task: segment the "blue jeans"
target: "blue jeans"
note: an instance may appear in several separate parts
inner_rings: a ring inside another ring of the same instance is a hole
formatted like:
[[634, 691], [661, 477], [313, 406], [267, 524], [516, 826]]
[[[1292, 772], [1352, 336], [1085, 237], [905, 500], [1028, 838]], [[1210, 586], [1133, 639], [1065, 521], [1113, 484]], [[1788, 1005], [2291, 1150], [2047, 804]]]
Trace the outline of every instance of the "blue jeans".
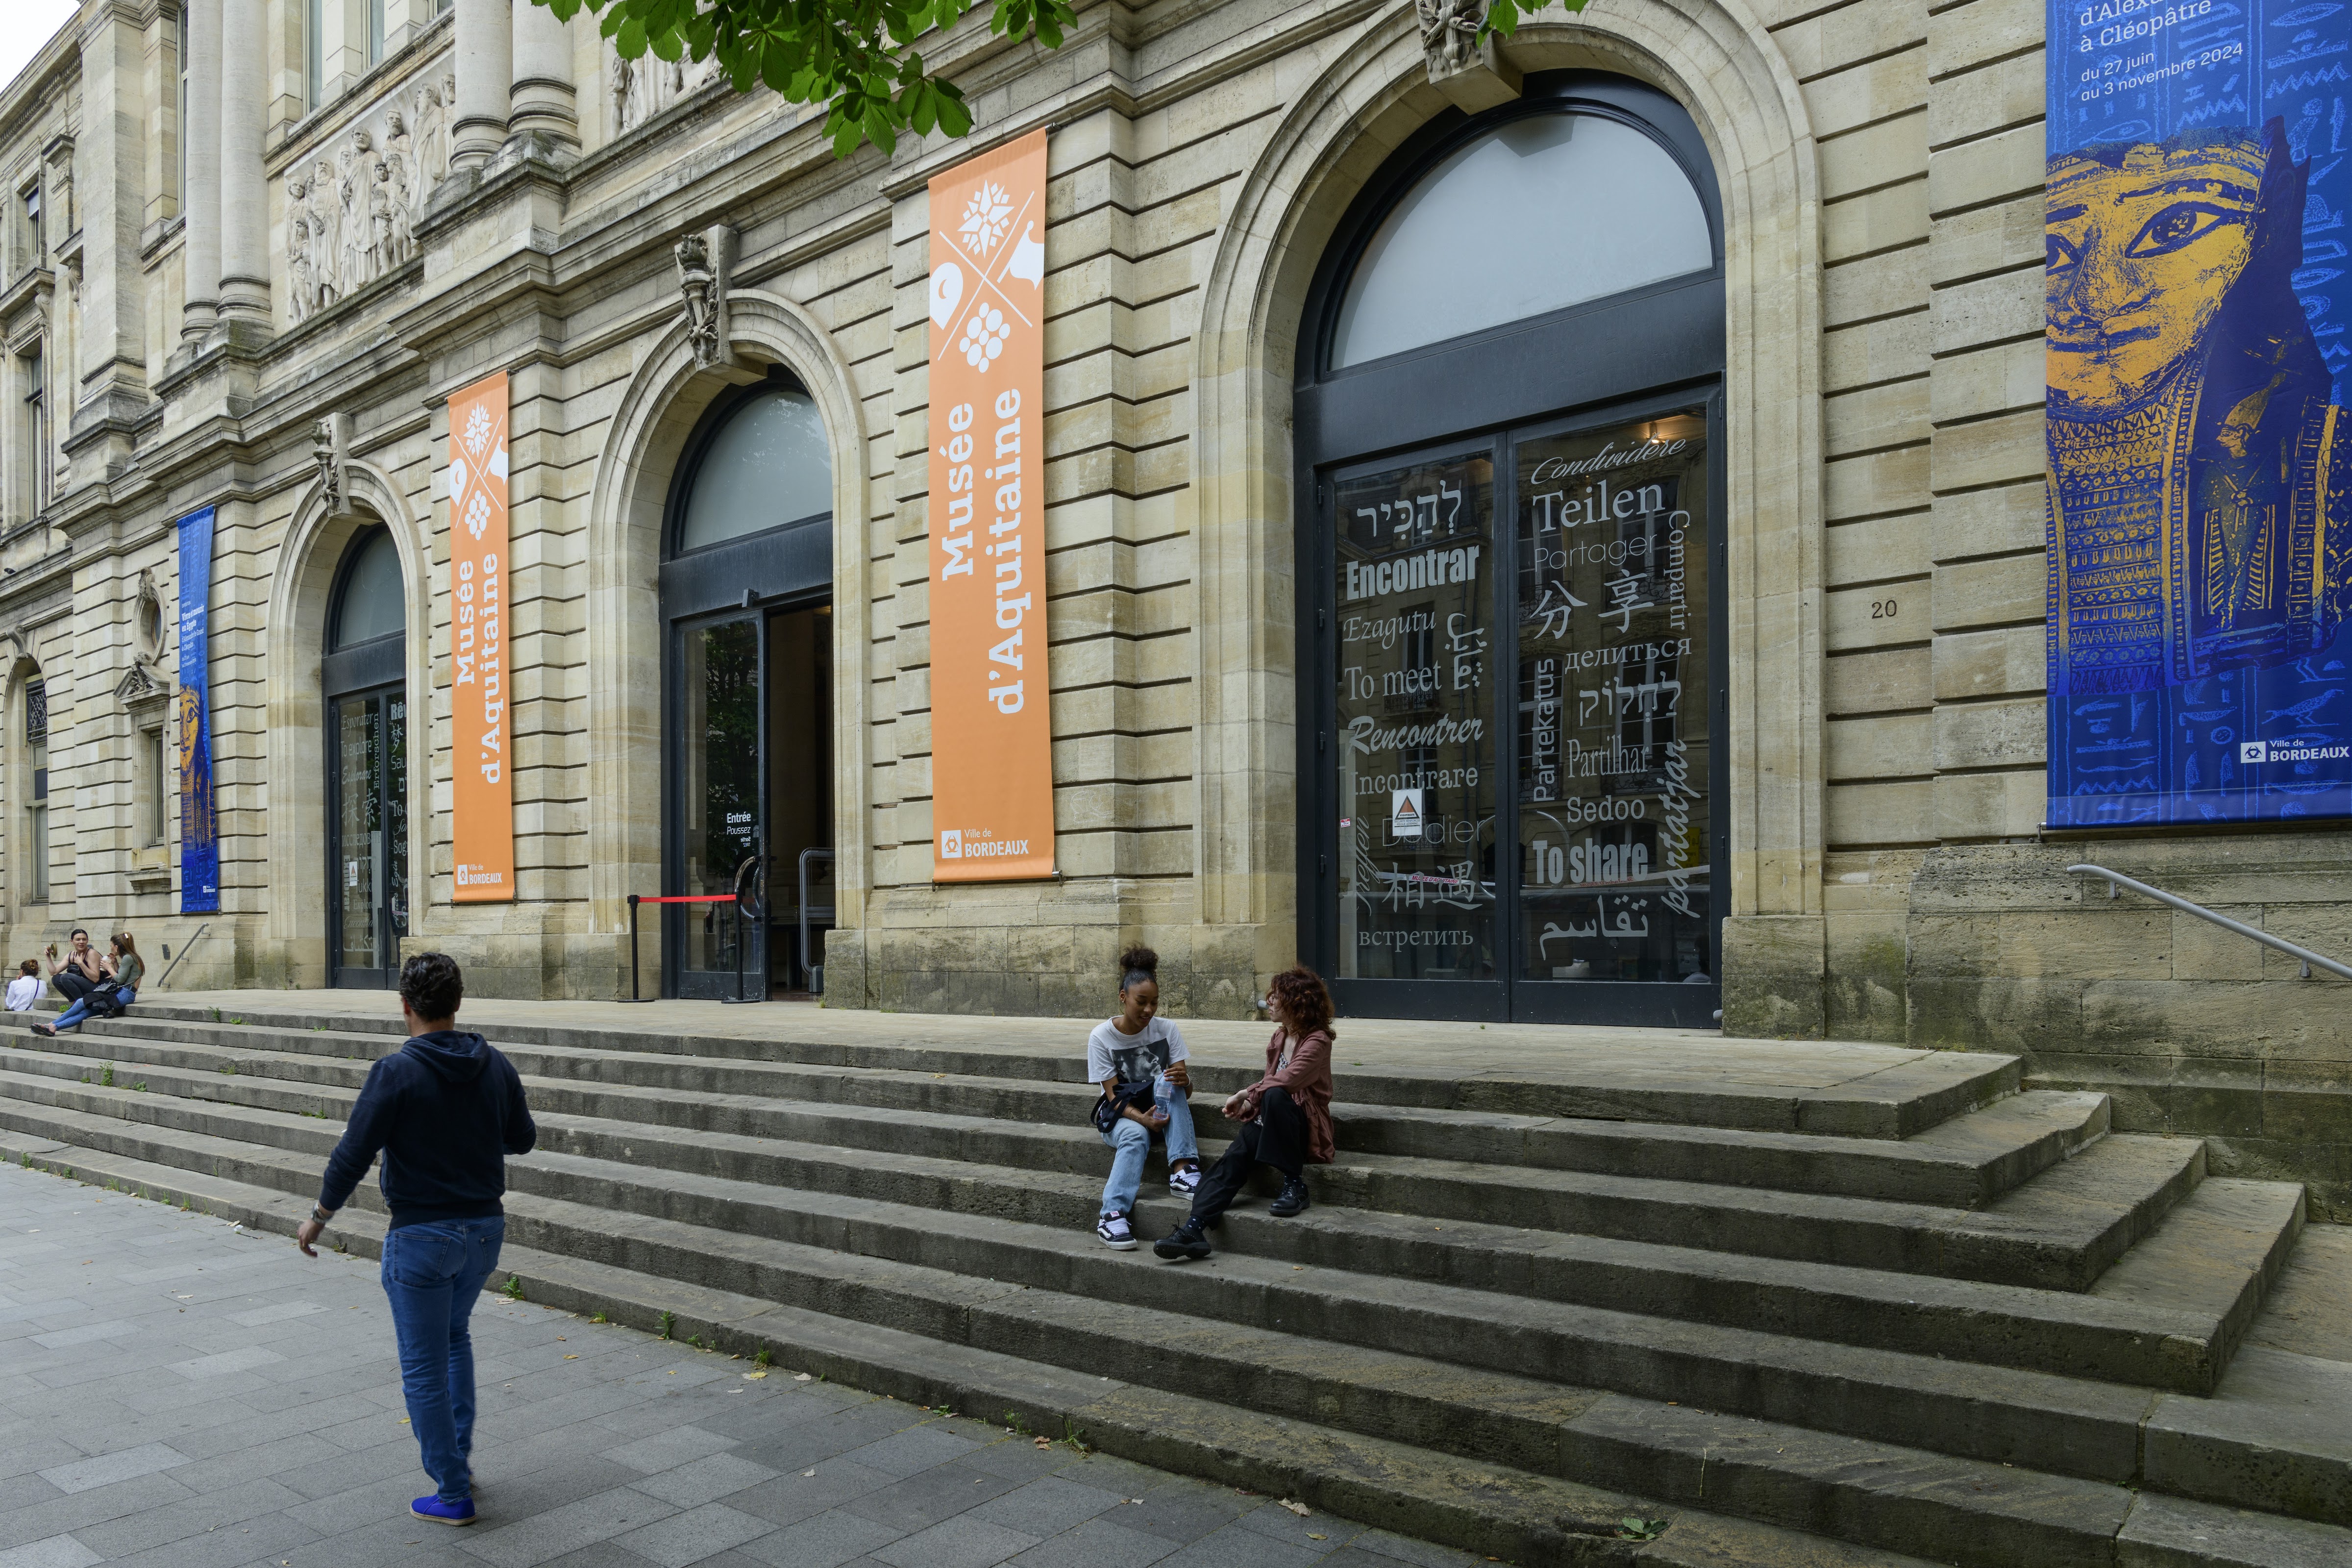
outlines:
[[[52, 1027], [59, 1031], [78, 1026], [87, 1019], [90, 1013], [89, 998], [86, 995], [73, 1003], [54, 1021]], [[119, 992], [119, 1005], [126, 1007], [135, 1000], [135, 990], [124, 989]]]
[[[1104, 1138], [1114, 1151], [1113, 1165], [1103, 1192], [1100, 1210], [1104, 1215], [1131, 1213], [1138, 1194], [1151, 1138], [1150, 1130], [1132, 1119], [1122, 1117]], [[1166, 1155], [1171, 1164], [1198, 1158], [1198, 1146], [1187, 1098], [1170, 1085], [1164, 1077], [1156, 1082], [1156, 1107], [1170, 1117], [1164, 1131]]]
[[391, 1306], [398, 1346], [405, 1405], [425, 1468], [443, 1501], [454, 1504], [471, 1498], [470, 1453], [476, 1411], [475, 1367], [467, 1320], [486, 1281], [498, 1264], [504, 1231], [503, 1216], [415, 1224], [390, 1230], [383, 1244], [381, 1279]]

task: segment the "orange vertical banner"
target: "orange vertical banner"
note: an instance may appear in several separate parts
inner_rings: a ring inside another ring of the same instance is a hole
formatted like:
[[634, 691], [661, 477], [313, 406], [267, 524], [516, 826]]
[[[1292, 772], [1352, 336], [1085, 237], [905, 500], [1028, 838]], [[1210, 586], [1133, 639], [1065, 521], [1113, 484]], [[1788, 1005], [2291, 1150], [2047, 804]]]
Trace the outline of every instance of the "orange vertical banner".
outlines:
[[451, 608], [454, 903], [510, 901], [515, 898], [509, 671], [505, 642], [509, 544], [509, 379], [501, 371], [449, 398], [450, 549], [447, 586]]
[[1044, 518], [1043, 348], [1047, 132], [1042, 129], [961, 164], [929, 182], [929, 594], [935, 882], [1050, 878], [1055, 872]]

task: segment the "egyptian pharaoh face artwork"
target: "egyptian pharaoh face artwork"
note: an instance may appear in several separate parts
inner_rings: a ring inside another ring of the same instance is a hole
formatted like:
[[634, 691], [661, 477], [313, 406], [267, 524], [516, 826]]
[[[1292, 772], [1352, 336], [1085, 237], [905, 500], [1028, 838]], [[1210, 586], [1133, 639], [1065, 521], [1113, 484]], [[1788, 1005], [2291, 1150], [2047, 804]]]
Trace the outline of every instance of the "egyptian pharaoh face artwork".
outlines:
[[2137, 406], [2164, 386], [2200, 345], [2252, 255], [2264, 162], [2261, 142], [2250, 138], [2187, 148], [2136, 145], [2117, 162], [2074, 157], [2053, 160], [2047, 201], [2046, 312], [2049, 396], [2053, 416], [2079, 418], [2108, 417]]

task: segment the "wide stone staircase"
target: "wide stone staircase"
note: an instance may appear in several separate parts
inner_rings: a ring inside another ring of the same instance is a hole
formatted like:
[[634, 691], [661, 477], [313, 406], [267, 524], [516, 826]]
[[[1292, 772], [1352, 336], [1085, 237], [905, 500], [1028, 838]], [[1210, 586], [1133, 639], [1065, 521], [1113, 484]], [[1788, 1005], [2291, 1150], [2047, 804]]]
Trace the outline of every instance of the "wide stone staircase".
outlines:
[[[925, 1046], [919, 1017], [889, 1044], [513, 1026], [489, 1031], [522, 1073], [542, 1131], [539, 1152], [509, 1163], [508, 1288], [545, 1302], [1013, 1425], [1526, 1563], [1787, 1564], [1818, 1568], [2352, 1564], [2352, 1365], [2245, 1342], [2304, 1224], [2300, 1186], [2209, 1176], [2200, 1142], [2112, 1134], [2101, 1094], [2022, 1091], [2014, 1058], [1889, 1052], [1889, 1067], [1820, 1090], [1629, 1071], [1512, 1079], [1341, 1067], [1339, 1161], [1311, 1173], [1317, 1205], [1284, 1222], [1256, 1200], [1229, 1215], [1205, 1265], [1107, 1251], [1091, 1230], [1108, 1153], [1088, 1124], [1075, 1032], [1066, 1054]], [[0, 1033], [0, 1155], [289, 1233], [304, 1213], [370, 1061], [399, 1046], [397, 1024], [302, 1012], [259, 995], [242, 1012], [152, 1004], [58, 1040]], [[1211, 1157], [1229, 1132], [1214, 1108], [1248, 1074], [1197, 1063], [1195, 1112]], [[385, 1219], [371, 1179], [329, 1236], [372, 1256]], [[1155, 1237], [1181, 1217], [1154, 1160], [1137, 1228]]]

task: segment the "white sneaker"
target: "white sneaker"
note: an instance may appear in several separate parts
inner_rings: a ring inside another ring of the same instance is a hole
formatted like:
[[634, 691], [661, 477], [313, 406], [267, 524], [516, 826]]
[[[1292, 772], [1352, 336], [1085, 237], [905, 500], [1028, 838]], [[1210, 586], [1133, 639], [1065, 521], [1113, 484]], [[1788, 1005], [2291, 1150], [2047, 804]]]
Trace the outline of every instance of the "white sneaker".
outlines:
[[1189, 1198], [1197, 1193], [1201, 1184], [1201, 1173], [1197, 1166], [1185, 1170], [1174, 1170], [1171, 1172], [1168, 1184], [1171, 1193], [1178, 1196]]
[[1104, 1215], [1098, 1221], [1097, 1234], [1106, 1246], [1115, 1250], [1133, 1250], [1138, 1245], [1127, 1217], [1123, 1215]]

